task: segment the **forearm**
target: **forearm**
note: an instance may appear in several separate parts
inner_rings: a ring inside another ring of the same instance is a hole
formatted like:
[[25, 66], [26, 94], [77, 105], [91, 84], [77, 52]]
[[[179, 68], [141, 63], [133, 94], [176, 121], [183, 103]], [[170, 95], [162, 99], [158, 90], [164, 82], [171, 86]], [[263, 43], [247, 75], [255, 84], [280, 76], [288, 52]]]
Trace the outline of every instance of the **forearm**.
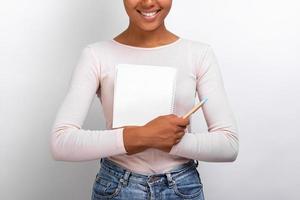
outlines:
[[170, 152], [170, 154], [184, 157], [194, 159], [201, 161], [214, 162], [231, 162], [236, 160], [239, 150], [239, 142], [237, 134], [230, 132], [221, 131], [217, 131], [212, 133], [186, 133], [178, 144], [174, 145]]
[[66, 126], [58, 126], [53, 129], [51, 136], [51, 151], [52, 155], [55, 160], [68, 161], [85, 161], [99, 159], [103, 157], [111, 156], [126, 153], [123, 142], [123, 129], [109, 130], [84, 130], [77, 127]]

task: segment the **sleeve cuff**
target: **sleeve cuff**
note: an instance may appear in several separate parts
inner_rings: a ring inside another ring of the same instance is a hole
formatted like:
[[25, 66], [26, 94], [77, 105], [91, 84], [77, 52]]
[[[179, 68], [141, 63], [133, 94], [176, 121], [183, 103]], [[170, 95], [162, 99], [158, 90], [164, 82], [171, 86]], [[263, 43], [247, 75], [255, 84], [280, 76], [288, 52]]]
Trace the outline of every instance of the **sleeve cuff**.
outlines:
[[122, 154], [126, 154], [127, 152], [124, 145], [123, 133], [124, 127], [117, 129], [115, 129], [116, 133], [115, 132], [116, 136], [116, 146], [118, 150], [116, 150]]

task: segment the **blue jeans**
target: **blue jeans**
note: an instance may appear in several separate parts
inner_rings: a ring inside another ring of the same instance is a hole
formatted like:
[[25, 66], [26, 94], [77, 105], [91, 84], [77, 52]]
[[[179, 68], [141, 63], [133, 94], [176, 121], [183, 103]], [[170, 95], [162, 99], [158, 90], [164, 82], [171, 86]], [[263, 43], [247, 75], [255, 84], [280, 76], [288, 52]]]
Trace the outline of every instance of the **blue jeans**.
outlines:
[[91, 200], [113, 199], [120, 200], [118, 199], [127, 200], [150, 200], [183, 199], [204, 200], [203, 187], [199, 173], [197, 170], [198, 162], [197, 160], [191, 160], [188, 162], [177, 166], [168, 172], [148, 175], [135, 173], [124, 168], [118, 164], [106, 158], [101, 158], [100, 162], [101, 166], [99, 171], [96, 175], [92, 189], [92, 193]]

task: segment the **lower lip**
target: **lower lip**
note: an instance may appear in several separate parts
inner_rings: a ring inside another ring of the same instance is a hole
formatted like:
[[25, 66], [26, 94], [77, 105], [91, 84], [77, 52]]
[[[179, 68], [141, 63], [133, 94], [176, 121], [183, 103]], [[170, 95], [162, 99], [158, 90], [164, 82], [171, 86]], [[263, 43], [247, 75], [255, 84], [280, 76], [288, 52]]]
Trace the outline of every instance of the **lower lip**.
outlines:
[[145, 18], [145, 20], [150, 22], [155, 20], [157, 16], [160, 12], [159, 10], [155, 15], [151, 16], [145, 16], [140, 13], [139, 14], [141, 15], [144, 20]]

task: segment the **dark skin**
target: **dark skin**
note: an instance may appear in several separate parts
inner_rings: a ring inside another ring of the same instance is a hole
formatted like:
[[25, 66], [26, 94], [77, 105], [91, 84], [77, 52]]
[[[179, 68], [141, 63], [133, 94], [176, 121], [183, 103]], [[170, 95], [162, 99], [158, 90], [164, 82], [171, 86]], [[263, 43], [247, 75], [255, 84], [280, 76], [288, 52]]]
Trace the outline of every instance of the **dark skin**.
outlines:
[[[126, 12], [129, 17], [129, 27], [113, 39], [124, 44], [139, 47], [155, 47], [168, 44], [175, 41], [180, 38], [166, 29], [164, 21], [170, 10], [172, 5], [172, 0], [123, 0], [124, 5]], [[165, 152], [170, 152], [173, 146], [179, 142], [185, 133], [184, 131], [189, 123], [189, 118], [185, 119], [173, 114], [159, 116], [142, 126], [124, 126], [123, 135], [124, 145], [128, 156], [145, 150], [148, 148], [155, 148]], [[143, 16], [141, 12], [151, 12], [159, 10], [154, 19], [150, 20]]]

